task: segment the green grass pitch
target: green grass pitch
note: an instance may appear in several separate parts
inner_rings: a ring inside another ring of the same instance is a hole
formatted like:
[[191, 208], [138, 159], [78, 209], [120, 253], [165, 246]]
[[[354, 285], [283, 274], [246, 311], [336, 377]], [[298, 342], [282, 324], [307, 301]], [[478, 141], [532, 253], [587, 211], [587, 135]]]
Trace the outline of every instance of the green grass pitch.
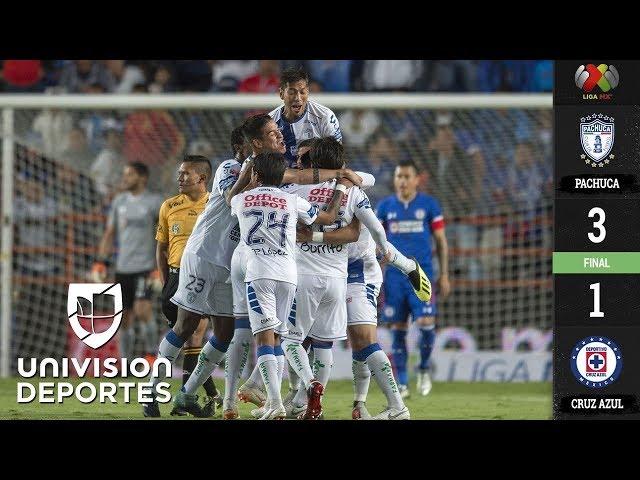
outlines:
[[[532, 419], [552, 419], [551, 383], [442, 383], [434, 382], [433, 390], [428, 397], [421, 397], [415, 391], [415, 383], [411, 384], [412, 394], [406, 403], [410, 410], [412, 419], [433, 420], [460, 419], [513, 419], [517, 420]], [[136, 403], [83, 404], [74, 397], [65, 399], [64, 404], [39, 404], [35, 401], [28, 404], [18, 404], [16, 400], [18, 379], [0, 379], [0, 419], [143, 419], [141, 406]], [[351, 381], [330, 381], [323, 400], [325, 419], [350, 419], [353, 394]], [[377, 413], [385, 406], [384, 398], [374, 381], [372, 381], [367, 406], [371, 414]], [[239, 407], [241, 419], [250, 419], [253, 405], [240, 403]], [[167, 403], [160, 406], [163, 419], [183, 419], [186, 417], [174, 417], [168, 416], [173, 404]], [[171, 391], [174, 395], [180, 385], [180, 380], [173, 380]], [[223, 387], [222, 379], [216, 379], [216, 386]], [[123, 398], [120, 391], [116, 398], [121, 403]], [[220, 419], [221, 412], [217, 411], [214, 419]], [[196, 421], [207, 421], [212, 419], [192, 419]], [[76, 378], [73, 383], [81, 383]], [[151, 422], [156, 419], [144, 419]]]

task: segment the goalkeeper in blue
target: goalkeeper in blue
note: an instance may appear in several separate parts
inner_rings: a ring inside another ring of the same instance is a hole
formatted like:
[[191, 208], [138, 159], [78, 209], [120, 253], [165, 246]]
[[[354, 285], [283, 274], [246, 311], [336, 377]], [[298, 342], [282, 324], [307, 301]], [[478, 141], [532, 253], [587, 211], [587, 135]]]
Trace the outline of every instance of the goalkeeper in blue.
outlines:
[[[448, 275], [448, 248], [442, 211], [438, 201], [433, 197], [418, 191], [418, 169], [414, 161], [408, 160], [399, 163], [395, 170], [394, 182], [395, 194], [383, 199], [378, 206], [377, 215], [385, 228], [388, 241], [407, 257], [415, 257], [429, 279], [433, 278], [431, 236], [434, 238], [439, 264], [439, 277], [436, 284], [440, 298], [445, 299], [449, 294], [451, 289]], [[408, 356], [406, 339], [409, 314], [421, 331], [420, 346], [420, 361], [417, 382], [417, 391], [425, 397], [433, 388], [429, 372], [431, 355], [435, 339], [435, 322], [437, 314], [436, 295], [435, 290], [429, 301], [423, 301], [416, 295], [406, 276], [394, 268], [386, 268], [384, 279], [385, 304], [382, 319], [390, 325], [393, 337], [392, 356], [396, 369], [400, 393], [404, 399], [409, 396], [407, 362]]]

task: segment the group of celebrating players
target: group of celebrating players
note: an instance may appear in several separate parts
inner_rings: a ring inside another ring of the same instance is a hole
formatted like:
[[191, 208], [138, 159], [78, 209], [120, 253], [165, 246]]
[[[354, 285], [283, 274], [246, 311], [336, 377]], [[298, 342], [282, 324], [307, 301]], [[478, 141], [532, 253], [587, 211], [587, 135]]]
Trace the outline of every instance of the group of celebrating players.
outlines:
[[[207, 157], [186, 156], [178, 169], [179, 195], [167, 199], [160, 208], [156, 239], [156, 258], [162, 290], [163, 311], [171, 327], [160, 343], [156, 354], [172, 362], [184, 351], [183, 386], [175, 397], [172, 414], [191, 414], [197, 417], [210, 417], [220, 397], [210, 375], [224, 359], [225, 385], [222, 406], [224, 419], [238, 419], [238, 400], [256, 404], [251, 413], [256, 419], [322, 419], [322, 400], [333, 365], [332, 343], [348, 338], [353, 354], [354, 401], [352, 419], [410, 419], [404, 400], [408, 395], [406, 332], [409, 313], [421, 330], [418, 391], [425, 396], [430, 392], [429, 360], [434, 341], [435, 304], [431, 289], [431, 237], [433, 233], [440, 266], [438, 285], [440, 296], [448, 296], [447, 249], [442, 213], [436, 199], [417, 191], [417, 167], [411, 162], [400, 162], [395, 171], [396, 195], [382, 200], [375, 214], [365, 191], [376, 183], [372, 175], [347, 169], [338, 120], [330, 109], [308, 99], [309, 78], [302, 70], [286, 70], [281, 77], [280, 96], [284, 104], [268, 114], [253, 115], [232, 131], [231, 142], [234, 158], [221, 163], [214, 174], [212, 192], [206, 191], [213, 170]], [[144, 188], [148, 174], [138, 163], [126, 166], [124, 174], [141, 180], [116, 198], [99, 254], [104, 258], [116, 226], [146, 228], [147, 212], [154, 203]], [[130, 308], [148, 324], [147, 302], [149, 265], [126, 265], [121, 251], [115, 276], [123, 285], [125, 320], [123, 355], [130, 354], [129, 327]], [[388, 357], [377, 342], [377, 298], [384, 281], [385, 293], [384, 320], [393, 325], [393, 354], [398, 383]], [[388, 407], [371, 417], [365, 406], [371, 375], [385, 395]], [[258, 355], [254, 370], [243, 385], [239, 385], [253, 341]], [[155, 401], [143, 405], [145, 417], [160, 417], [159, 404]], [[285, 365], [288, 370], [289, 393], [282, 399], [281, 388]], [[204, 385], [208, 399], [202, 407], [195, 392]], [[209, 320], [214, 332], [200, 351]], [[124, 240], [143, 250], [143, 242], [132, 236]], [[94, 272], [105, 273], [104, 261], [94, 264]], [[162, 378], [151, 376], [154, 388]], [[134, 214], [122, 208], [127, 202]], [[384, 279], [381, 265], [387, 264]]]

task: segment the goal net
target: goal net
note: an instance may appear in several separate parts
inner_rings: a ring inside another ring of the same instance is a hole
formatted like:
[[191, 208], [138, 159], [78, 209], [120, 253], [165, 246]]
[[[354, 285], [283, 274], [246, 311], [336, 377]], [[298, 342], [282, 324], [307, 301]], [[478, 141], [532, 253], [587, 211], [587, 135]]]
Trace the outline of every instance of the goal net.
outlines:
[[[552, 247], [552, 111], [549, 96], [465, 95], [368, 95], [316, 96], [316, 100], [334, 110], [339, 119], [350, 168], [373, 173], [377, 185], [368, 192], [373, 205], [393, 192], [394, 165], [401, 159], [412, 158], [420, 167], [420, 189], [436, 197], [443, 208], [450, 251], [451, 296], [439, 304], [437, 349], [520, 350], [550, 350], [552, 313], [551, 253]], [[37, 96], [22, 105], [12, 104], [12, 139], [3, 134], [4, 148], [12, 140], [14, 153], [12, 177], [13, 239], [11, 250], [12, 281], [10, 294], [9, 345], [13, 372], [16, 357], [60, 357], [68, 355], [70, 342], [66, 308], [68, 283], [91, 281], [88, 275], [95, 257], [111, 200], [118, 188], [123, 165], [128, 161], [142, 161], [151, 167], [150, 189], [167, 197], [177, 194], [176, 170], [184, 154], [201, 154], [211, 158], [214, 169], [223, 160], [230, 158], [230, 132], [251, 113], [268, 111], [279, 104], [276, 96], [250, 96], [222, 95], [192, 96], [163, 96], [162, 103], [154, 104], [156, 96], [130, 102], [131, 97], [76, 97], [55, 105], [39, 106]], [[156, 318], [159, 334], [167, 328], [156, 300]], [[434, 286], [438, 277], [438, 263], [434, 252]], [[204, 98], [199, 108], [196, 98]]]

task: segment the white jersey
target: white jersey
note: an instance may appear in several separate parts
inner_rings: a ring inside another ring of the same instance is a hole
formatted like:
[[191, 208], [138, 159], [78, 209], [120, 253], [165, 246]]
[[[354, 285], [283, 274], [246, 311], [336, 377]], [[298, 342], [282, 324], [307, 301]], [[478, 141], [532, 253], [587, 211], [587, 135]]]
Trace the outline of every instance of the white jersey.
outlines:
[[234, 185], [240, 174], [241, 165], [236, 159], [223, 161], [217, 169], [214, 177], [212, 190], [204, 210], [198, 218], [185, 246], [185, 253], [190, 252], [230, 271], [231, 258], [240, 238], [240, 232], [237, 220], [232, 218], [230, 208], [227, 204], [224, 197], [225, 192]]
[[383, 276], [381, 268], [376, 257], [376, 245], [368, 229], [362, 223], [358, 242], [348, 243], [348, 274], [347, 283], [380, 284], [383, 282]]
[[[345, 278], [347, 277], [348, 252], [347, 245], [339, 245], [306, 242], [297, 244], [297, 250], [298, 274]], [[343, 196], [337, 219], [332, 225], [317, 228], [316, 231], [331, 231], [349, 224], [352, 220], [358, 208], [365, 208], [369, 201], [365, 193], [358, 187], [353, 187]], [[325, 182], [320, 184], [308, 185], [302, 185], [292, 184], [282, 187], [283, 191], [294, 193], [306, 199], [313, 205], [320, 209], [327, 207], [333, 197], [335, 182]]]
[[284, 106], [280, 106], [269, 113], [278, 126], [283, 135], [286, 148], [285, 157], [290, 167], [295, 167], [298, 145], [304, 140], [312, 138], [319, 138], [332, 136], [342, 143], [342, 135], [337, 118], [332, 110], [316, 102], [309, 100], [303, 114], [294, 123], [289, 123], [283, 116], [284, 110]]
[[296, 251], [296, 226], [298, 219], [309, 226], [314, 222], [318, 214], [318, 208], [299, 196], [285, 192], [275, 187], [258, 187], [235, 196], [231, 202], [231, 213], [238, 217], [242, 239], [250, 249], [245, 281], [250, 282], [257, 279], [270, 279], [297, 284]]

